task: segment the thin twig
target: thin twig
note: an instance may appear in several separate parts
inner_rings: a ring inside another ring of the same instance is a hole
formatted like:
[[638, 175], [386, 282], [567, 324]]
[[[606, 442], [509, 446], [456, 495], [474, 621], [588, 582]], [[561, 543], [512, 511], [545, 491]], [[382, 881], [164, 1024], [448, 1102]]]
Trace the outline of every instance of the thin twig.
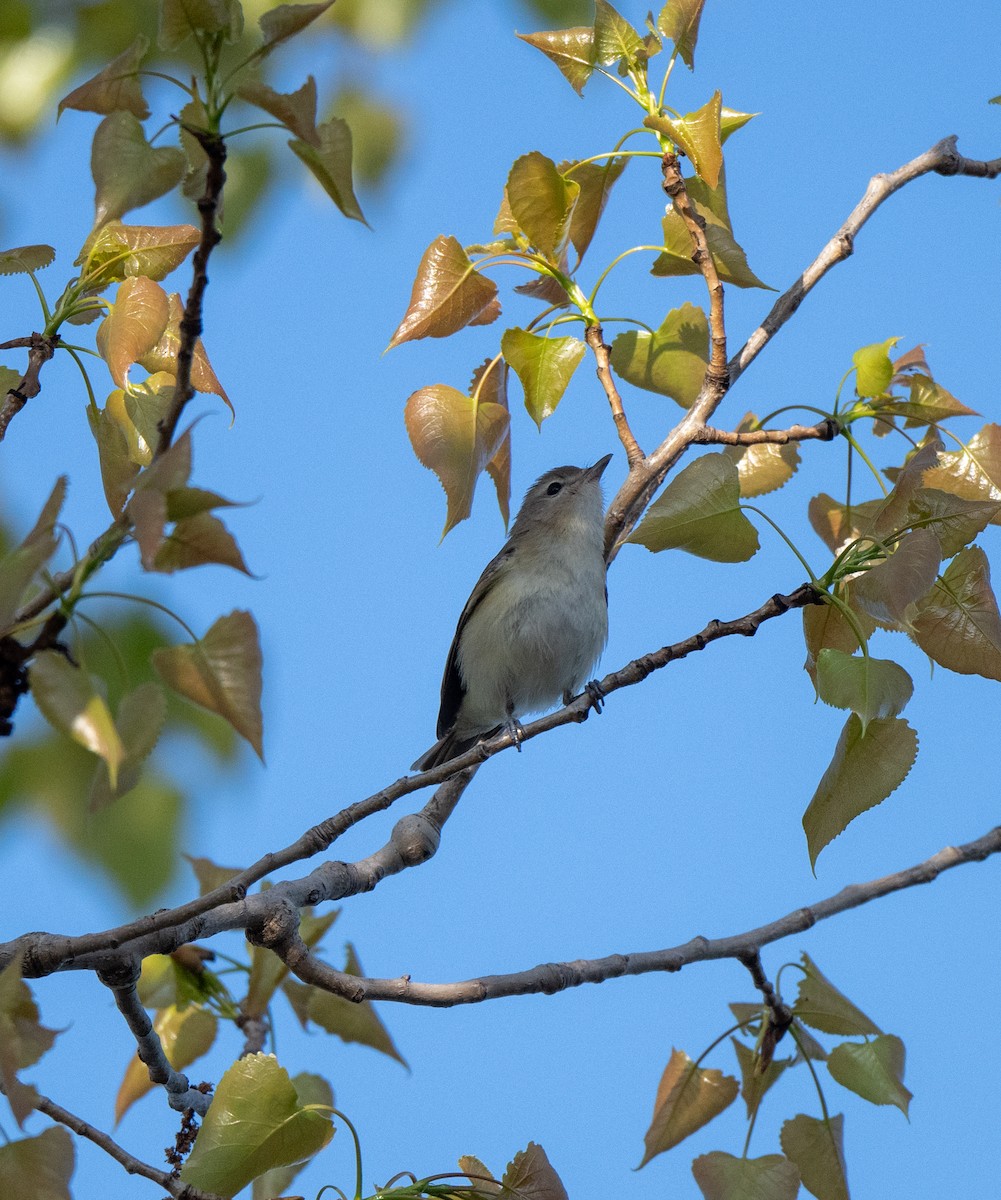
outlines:
[[742, 431], [729, 431], [706, 426], [696, 432], [693, 441], [699, 444], [720, 444], [730, 446], [751, 446], [765, 444], [784, 445], [794, 442], [813, 439], [825, 441], [833, 440], [841, 432], [838, 424], [834, 419], [826, 418], [812, 426], [794, 425], [786, 429], [762, 429]]
[[60, 340], [58, 333], [48, 336], [36, 332], [25, 338], [16, 338], [0, 345], [0, 349], [29, 347], [28, 367], [16, 386], [7, 391], [0, 406], [0, 442], [4, 439], [8, 427], [13, 418], [22, 410], [28, 401], [38, 395], [41, 389], [40, 374], [43, 365], [52, 358]]
[[610, 347], [604, 342], [602, 325], [594, 324], [588, 326], [585, 332], [585, 340], [592, 350], [597, 364], [596, 373], [609, 402], [618, 435], [625, 450], [629, 468], [644, 461], [645, 456], [630, 428], [623, 406], [622, 401], [611, 372]]
[[523, 971], [440, 984], [414, 982], [408, 975], [394, 979], [369, 979], [337, 973], [310, 954], [288, 965], [304, 980], [355, 1001], [382, 1000], [432, 1007], [448, 1007], [517, 995], [549, 994], [588, 983], [600, 983], [616, 978], [659, 972], [673, 973], [696, 962], [730, 959], [752, 964], [761, 947], [804, 932], [817, 923], [896, 892], [935, 880], [942, 872], [967, 863], [980, 862], [1001, 851], [1001, 825], [980, 838], [958, 847], [947, 847], [922, 862], [895, 873], [844, 888], [831, 897], [797, 909], [769, 923], [739, 934], [714, 939], [698, 936], [678, 946], [655, 951], [615, 954], [602, 958], [543, 964]]
[[163, 1188], [176, 1200], [219, 1200], [215, 1193], [209, 1193], [185, 1183], [167, 1172], [147, 1164], [126, 1151], [106, 1133], [97, 1129], [45, 1096], [39, 1095], [35, 1104], [35, 1108], [80, 1136], [92, 1142], [116, 1160], [129, 1174], [145, 1177]]

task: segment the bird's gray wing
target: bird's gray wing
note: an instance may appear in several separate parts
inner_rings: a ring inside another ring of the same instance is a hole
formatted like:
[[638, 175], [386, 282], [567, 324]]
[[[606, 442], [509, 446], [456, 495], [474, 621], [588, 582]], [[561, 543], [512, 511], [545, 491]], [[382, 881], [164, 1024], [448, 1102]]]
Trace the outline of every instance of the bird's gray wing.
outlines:
[[454, 725], [466, 690], [458, 664], [458, 651], [462, 633], [472, 614], [489, 591], [498, 574], [509, 564], [515, 552], [515, 548], [509, 541], [486, 566], [474, 587], [460, 616], [446, 662], [441, 687], [441, 700], [437, 726], [437, 737], [442, 738]]

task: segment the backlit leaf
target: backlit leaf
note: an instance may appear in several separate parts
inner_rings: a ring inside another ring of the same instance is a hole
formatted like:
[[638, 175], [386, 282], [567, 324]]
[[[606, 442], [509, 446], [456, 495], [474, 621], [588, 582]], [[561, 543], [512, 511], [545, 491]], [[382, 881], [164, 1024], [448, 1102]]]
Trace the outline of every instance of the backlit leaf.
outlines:
[[[251, 967], [247, 987], [247, 994], [241, 1005], [241, 1010], [245, 1016], [256, 1018], [264, 1016], [278, 988], [289, 974], [289, 968], [279, 956], [262, 946], [253, 946], [251, 954]], [[339, 916], [340, 910], [334, 909], [318, 918], [305, 911], [300, 917], [299, 934], [305, 944], [311, 948], [315, 947]]]
[[166, 328], [169, 317], [168, 296], [158, 284], [142, 274], [121, 282], [112, 309], [99, 328], [97, 335], [97, 345], [117, 386], [125, 389], [129, 369], [157, 345]]
[[759, 114], [742, 112], [723, 106], [721, 110], [721, 142], [725, 144], [728, 138]]
[[335, 0], [325, 0], [325, 2], [306, 4], [282, 4], [264, 12], [259, 19], [259, 24], [264, 40], [264, 46], [268, 52], [281, 42], [290, 38], [309, 25], [331, 7]]
[[[372, 1003], [367, 1001], [356, 1003], [318, 988], [312, 988], [308, 1008], [308, 1019], [345, 1042], [365, 1045], [393, 1058], [406, 1068], [407, 1063], [398, 1050]], [[349, 942], [344, 969], [346, 974], [358, 976], [362, 974], [354, 948]]]
[[690, 70], [694, 68], [694, 53], [697, 42], [700, 22], [705, 0], [668, 0], [658, 16], [657, 25], [661, 32], [674, 43], [680, 56]]
[[138, 685], [120, 700], [114, 721], [124, 748], [124, 757], [118, 773], [117, 783], [113, 785], [107, 767], [103, 762], [98, 764], [90, 794], [89, 806], [92, 811], [99, 810], [133, 788], [138, 782], [143, 764], [155, 747], [166, 721], [166, 699], [162, 690], [156, 683], [149, 681]]
[[[906, 417], [908, 426], [934, 423], [956, 416], [977, 415], [974, 410], [963, 404], [927, 375], [915, 374], [908, 377], [910, 396], [908, 400], [893, 399], [888, 402], [879, 404], [877, 411], [882, 414]], [[898, 364], [894, 362], [894, 370], [898, 370]]]
[[582, 259], [591, 242], [613, 186], [622, 173], [628, 161], [626, 157], [614, 157], [601, 162], [561, 163], [558, 168], [562, 175], [578, 184], [580, 191], [570, 222], [569, 236], [578, 256]]
[[219, 519], [206, 511], [177, 521], [173, 529], [165, 538], [157, 553], [153, 563], [153, 570], [167, 573], [207, 564], [227, 565], [246, 574], [250, 574], [238, 545], [232, 535]]
[[75, 1152], [73, 1140], [68, 1131], [60, 1127], [50, 1127], [37, 1136], [9, 1142], [0, 1147], [0, 1194], [13, 1200], [72, 1200], [69, 1184], [75, 1166]]
[[910, 633], [917, 644], [937, 663], [960, 674], [974, 674], [1001, 681], [1001, 617], [991, 585], [989, 564], [983, 549], [973, 546], [958, 553], [928, 596], [917, 605], [917, 616], [913, 619]]
[[0, 631], [10, 626], [26, 592], [39, 570], [51, 559], [59, 543], [55, 528], [66, 494], [68, 480], [66, 476], [60, 476], [47, 499], [35, 524], [20, 544], [0, 559]]
[[594, 29], [589, 26], [515, 35], [522, 40], [540, 50], [555, 64], [577, 93], [582, 96], [584, 87], [593, 73], [595, 62]]
[[[177, 357], [180, 344], [180, 323], [183, 316], [183, 305], [179, 293], [172, 293], [168, 298], [168, 319], [165, 329], [156, 344], [138, 360], [139, 364], [151, 373], [164, 372], [177, 376]], [[195, 343], [191, 372], [191, 384], [199, 392], [218, 395], [233, 414], [234, 408], [210, 364], [201, 337]]]
[[297, 91], [289, 93], [280, 93], [260, 81], [248, 81], [237, 88], [237, 95], [242, 99], [262, 109], [281, 122], [300, 139], [315, 146], [319, 145], [319, 136], [316, 126], [317, 92], [315, 78], [311, 74]]
[[727, 1108], [737, 1096], [739, 1089], [737, 1080], [717, 1070], [697, 1067], [684, 1051], [674, 1049], [658, 1086], [651, 1124], [645, 1136], [645, 1153], [639, 1166], [643, 1166], [655, 1156], [675, 1146]]
[[479, 475], [501, 448], [509, 428], [509, 415], [506, 409], [493, 402], [478, 402], [449, 386], [439, 384], [423, 388], [412, 394], [406, 403], [405, 420], [408, 434], [418, 459], [437, 475], [446, 493], [448, 505], [443, 537], [459, 522], [469, 517], [474, 492]]
[[828, 1059], [828, 1069], [835, 1080], [872, 1103], [879, 1105], [896, 1105], [906, 1116], [912, 1094], [903, 1084], [905, 1050], [903, 1042], [895, 1035], [880, 1035], [864, 1043], [845, 1042], [833, 1048]]
[[530, 243], [551, 261], [555, 262], [568, 237], [571, 220], [580, 191], [578, 183], [561, 175], [553, 161], [536, 150], [517, 159], [513, 164], [507, 180], [506, 193], [513, 218]]
[[808, 514], [811, 525], [833, 554], [838, 554], [848, 543], [857, 539], [864, 533], [870, 532], [876, 515], [881, 509], [883, 501], [879, 500], [866, 501], [847, 507], [826, 493], [821, 493], [811, 499], [808, 505]]
[[900, 785], [909, 773], [917, 754], [917, 734], [902, 718], [870, 720], [863, 737], [861, 720], [852, 712], [843, 730], [833, 757], [803, 817], [811, 863], [813, 867], [821, 850], [847, 827], [857, 816], [882, 802]]
[[28, 987], [22, 978], [22, 957], [19, 952], [0, 973], [0, 1081], [19, 1127], [33, 1109], [34, 1089], [16, 1079], [18, 1072], [35, 1064], [51, 1047], [58, 1032], [42, 1026], [39, 1021], [39, 1012]]
[[[960, 450], [941, 453], [937, 465], [924, 473], [924, 484], [958, 496], [965, 499], [996, 502], [1001, 500], [1001, 425], [987, 424]], [[1001, 515], [994, 517], [993, 524], [1001, 524]]]
[[441, 235], [426, 250], [419, 265], [407, 311], [389, 344], [389, 349], [407, 341], [427, 337], [446, 337], [467, 325], [481, 314], [497, 297], [497, 289], [493, 281], [478, 273], [455, 237]]
[[856, 391], [859, 396], [864, 398], [877, 396], [885, 392], [889, 386], [894, 373], [894, 367], [889, 356], [889, 350], [899, 342], [900, 337], [892, 337], [883, 342], [862, 347], [853, 354], [852, 361], [856, 369]]
[[104, 118], [96, 130], [92, 144], [91, 169], [96, 188], [94, 226], [98, 227], [165, 194], [179, 183], [184, 173], [185, 159], [181, 151], [173, 147], [153, 148], [147, 141], [141, 124], [132, 113], [117, 111]]
[[232, 1065], [221, 1078], [190, 1155], [180, 1174], [183, 1182], [230, 1198], [264, 1171], [312, 1157], [328, 1143], [335, 1132], [328, 1113], [302, 1104], [291, 1080], [274, 1056], [259, 1053], [246, 1056]]
[[[136, 433], [138, 449], [144, 463], [151, 462], [154, 448], [158, 442], [160, 424], [171, 408], [175, 391], [175, 377], [162, 371], [150, 375], [140, 383], [131, 383], [127, 391], [122, 393], [125, 412]], [[115, 404], [113, 411], [118, 410]]]
[[586, 352], [586, 345], [576, 337], [543, 337], [517, 327], [506, 330], [501, 340], [501, 348], [506, 360], [518, 376], [524, 389], [526, 409], [538, 426], [554, 412], [570, 381]]
[[116, 786], [118, 770], [125, 757], [124, 748], [106, 703], [95, 690], [88, 674], [70, 663], [63, 654], [53, 650], [41, 651], [33, 658], [29, 673], [31, 692], [40, 710], [52, 726], [106, 762], [112, 787]]
[[655, 552], [675, 547], [717, 562], [740, 562], [751, 558], [759, 548], [757, 531], [739, 508], [740, 493], [737, 469], [730, 459], [719, 453], [711, 453], [698, 458], [676, 476], [651, 507], [628, 541], [640, 543]]
[[[190, 1005], [182, 1009], [172, 1005], [157, 1012], [153, 1024], [167, 1058], [174, 1070], [182, 1070], [209, 1051], [215, 1040], [218, 1022], [215, 1015], [205, 1009]], [[154, 1088], [146, 1065], [133, 1053], [125, 1072], [115, 1101], [115, 1123], [118, 1124], [125, 1113], [135, 1102]]]
[[849, 1200], [849, 1195], [843, 1145], [843, 1117], [840, 1113], [828, 1119], [814, 1118], [801, 1114], [783, 1123], [780, 1135], [780, 1143], [785, 1154], [797, 1167], [803, 1184], [819, 1200]]
[[[257, 1177], [252, 1184], [251, 1200], [271, 1200], [275, 1197], [284, 1196], [293, 1180], [307, 1164], [303, 1162], [283, 1167], [274, 1168]], [[300, 1106], [313, 1105], [328, 1109], [333, 1107], [334, 1101], [333, 1091], [328, 1081], [319, 1075], [303, 1072], [292, 1077], [291, 1081], [295, 1089]]]
[[692, 1172], [705, 1200], [794, 1200], [799, 1191], [800, 1178], [798, 1169], [792, 1162], [780, 1155], [768, 1155], [753, 1159], [736, 1157], [721, 1151], [715, 1151], [698, 1157], [692, 1162]]
[[[696, 212], [705, 222], [705, 235], [710, 252], [721, 280], [744, 288], [757, 287], [773, 291], [750, 270], [745, 253], [733, 237], [726, 199], [725, 170], [721, 170], [718, 187], [711, 189], [698, 176], [685, 180], [687, 190]], [[700, 275], [701, 271], [692, 258], [695, 248], [683, 217], [672, 207], [663, 220], [664, 249], [651, 267], [651, 273], [657, 276]]]
[[194, 643], [156, 650], [152, 657], [153, 668], [168, 686], [191, 701], [223, 717], [254, 749], [263, 761], [261, 701], [262, 681], [262, 660], [256, 623], [250, 613], [238, 610], [218, 619], [201, 639]]
[[601, 63], [610, 64], [621, 60], [626, 67], [646, 59], [645, 44], [634, 27], [606, 0], [595, 0], [594, 44], [596, 60]]
[[909, 521], [929, 529], [939, 541], [943, 558], [950, 558], [972, 542], [1001, 512], [1001, 501], [983, 501], [969, 500], [935, 488], [917, 488], [909, 498]]
[[316, 140], [291, 139], [288, 144], [295, 154], [301, 159], [336, 205], [343, 215], [368, 225], [353, 190], [352, 171], [352, 138], [350, 128], [343, 119], [333, 116], [316, 127]]
[[825, 648], [820, 651], [817, 661], [816, 684], [819, 699], [834, 707], [852, 710], [861, 719], [863, 736], [870, 719], [896, 717], [906, 706], [913, 692], [913, 683], [908, 673], [894, 661], [848, 654], [836, 648]]
[[0, 276], [19, 274], [37, 271], [46, 267], [54, 261], [56, 252], [53, 247], [43, 244], [33, 244], [0, 251]]
[[665, 135], [685, 153], [696, 173], [711, 189], [717, 187], [723, 162], [721, 144], [721, 114], [722, 104], [721, 93], [717, 90], [706, 104], [685, 116], [673, 119], [663, 114], [650, 114], [644, 120], [644, 125]]
[[106, 114], [120, 110], [128, 111], [142, 121], [151, 114], [143, 93], [138, 76], [138, 69], [149, 47], [149, 39], [141, 33], [130, 46], [97, 74], [63, 98], [57, 107], [57, 119], [66, 108]]
[[[87, 410], [88, 421], [98, 449], [103, 488], [111, 514], [116, 518], [121, 514], [132, 488], [132, 483], [143, 460], [136, 461], [132, 453], [139, 455], [138, 438], [125, 413], [124, 406], [124, 393], [119, 389], [116, 393], [120, 400], [119, 417], [112, 416], [110, 403], [102, 410], [96, 410], [89, 406]], [[131, 432], [135, 450], [130, 452], [129, 440], [121, 425], [123, 416]]]
[[941, 559], [941, 547], [933, 532], [927, 529], [918, 529], [906, 534], [888, 557], [869, 569], [852, 584], [854, 603], [876, 620], [893, 628], [905, 628], [911, 623], [917, 602], [929, 592], [936, 580]]
[[[509, 413], [507, 389], [508, 364], [502, 359], [487, 359], [474, 373], [470, 388], [470, 395], [478, 395], [479, 401], [493, 403]], [[510, 421], [495, 453], [485, 465], [485, 469], [495, 486], [499, 507], [506, 529], [509, 524], [511, 484], [511, 440]]]
[[[749, 498], [770, 493], [781, 487], [790, 480], [798, 468], [800, 461], [799, 447], [794, 441], [784, 445], [765, 443], [747, 446], [726, 447], [723, 452], [736, 463], [740, 482], [740, 493], [743, 498]], [[753, 413], [747, 413], [737, 428], [739, 432], [750, 431], [759, 428], [758, 420]]]
[[653, 334], [632, 330], [617, 335], [612, 344], [611, 364], [621, 377], [633, 385], [671, 398], [687, 409], [700, 392], [709, 356], [709, 330], [705, 312], [700, 308], [688, 302], [669, 312], [660, 326]]
[[84, 266], [84, 271], [95, 287], [103, 287], [113, 282], [120, 282], [131, 276], [143, 276], [160, 281], [178, 267], [199, 242], [199, 232], [193, 225], [157, 226], [125, 225], [113, 220], [105, 225], [90, 246]]
[[541, 1146], [530, 1141], [525, 1150], [518, 1152], [507, 1166], [503, 1175], [501, 1195], [521, 1198], [521, 1200], [568, 1200], [566, 1189]]
[[773, 1059], [764, 1071], [760, 1071], [761, 1059], [758, 1053], [736, 1037], [732, 1037], [731, 1041], [734, 1047], [741, 1073], [741, 1095], [745, 1102], [748, 1117], [754, 1115], [764, 1095], [791, 1063], [788, 1059]]
[[161, 48], [168, 50], [174, 49], [193, 33], [215, 34], [224, 33], [229, 41], [236, 40], [242, 32], [243, 24], [242, 10], [238, 0], [162, 0], [160, 8], [160, 23], [158, 41]]
[[[804, 635], [808, 657], [803, 666], [816, 686], [817, 661], [820, 654], [825, 648], [832, 648], [850, 655], [861, 648], [861, 642], [842, 610], [832, 603], [806, 606], [803, 610]], [[868, 615], [857, 611], [852, 613], [865, 638], [870, 636], [876, 625]]]

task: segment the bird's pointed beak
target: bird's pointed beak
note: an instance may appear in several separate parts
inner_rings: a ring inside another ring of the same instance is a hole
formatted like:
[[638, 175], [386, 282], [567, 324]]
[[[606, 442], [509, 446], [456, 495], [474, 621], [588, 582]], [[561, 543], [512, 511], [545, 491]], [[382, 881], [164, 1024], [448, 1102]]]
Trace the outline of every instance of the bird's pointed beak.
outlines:
[[586, 473], [589, 478], [596, 481], [600, 479], [605, 469], [614, 455], [610, 453], [598, 461], [592, 466], [586, 469]]

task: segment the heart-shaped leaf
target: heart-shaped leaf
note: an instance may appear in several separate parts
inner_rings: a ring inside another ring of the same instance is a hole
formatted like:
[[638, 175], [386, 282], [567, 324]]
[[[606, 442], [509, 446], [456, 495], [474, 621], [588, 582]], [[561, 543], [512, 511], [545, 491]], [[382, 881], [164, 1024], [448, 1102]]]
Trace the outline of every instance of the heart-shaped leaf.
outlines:
[[651, 114], [644, 119], [644, 125], [665, 135], [681, 149], [690, 161], [697, 175], [711, 188], [717, 187], [723, 162], [721, 132], [721, 120], [722, 104], [721, 93], [717, 90], [706, 104], [685, 116], [673, 119], [663, 114]]
[[474, 321], [494, 304], [498, 291], [493, 281], [478, 272], [454, 236], [438, 236], [426, 250], [419, 265], [407, 311], [388, 345], [392, 348], [404, 342], [425, 337], [446, 337]]
[[692, 1172], [705, 1200], [794, 1200], [799, 1191], [800, 1177], [796, 1165], [780, 1155], [768, 1155], [755, 1159], [739, 1158], [721, 1151], [714, 1151], [698, 1157], [692, 1162]]
[[657, 27], [667, 38], [673, 42], [680, 56], [690, 70], [694, 70], [694, 53], [697, 42], [700, 22], [705, 0], [669, 0], [662, 9], [657, 20]]
[[849, 1195], [843, 1145], [843, 1116], [839, 1114], [829, 1118], [815, 1118], [801, 1114], [783, 1123], [780, 1135], [780, 1142], [785, 1155], [797, 1166], [803, 1185], [819, 1200], [849, 1200]]
[[570, 381], [586, 352], [586, 345], [576, 337], [542, 337], [516, 327], [507, 330], [500, 341], [503, 356], [518, 376], [524, 389], [526, 409], [538, 426], [554, 412]]
[[845, 1042], [835, 1047], [828, 1057], [828, 1068], [834, 1080], [876, 1105], [896, 1105], [906, 1116], [912, 1094], [903, 1084], [905, 1050], [903, 1042], [895, 1035], [880, 1035], [864, 1043]]
[[991, 586], [989, 563], [982, 549], [975, 545], [958, 553], [930, 594], [919, 603], [909, 632], [918, 645], [937, 663], [960, 674], [976, 674], [988, 679], [1001, 680], [1001, 615]]
[[913, 683], [908, 673], [894, 661], [849, 654], [834, 648], [825, 648], [820, 651], [817, 661], [816, 688], [820, 699], [833, 707], [850, 709], [860, 717], [863, 737], [870, 719], [896, 717], [906, 706], [913, 692]]
[[645, 1153], [639, 1166], [643, 1166], [655, 1156], [673, 1147], [714, 1118], [734, 1101], [739, 1091], [739, 1081], [717, 1070], [697, 1067], [683, 1050], [674, 1049], [659, 1084], [651, 1124], [645, 1136]]
[[671, 398], [686, 408], [695, 400], [702, 386], [709, 355], [709, 330], [705, 312], [700, 308], [686, 301], [681, 307], [671, 310], [655, 332], [629, 331], [620, 334], [613, 340], [611, 360], [613, 368], [624, 379], [633, 385]]
[[595, 60], [594, 29], [589, 26], [515, 35], [522, 40], [540, 50], [555, 64], [579, 96], [594, 70]]
[[130, 112], [140, 120], [145, 120], [151, 113], [142, 91], [138, 76], [139, 67], [149, 48], [149, 39], [143, 34], [139, 34], [130, 46], [97, 74], [63, 98], [57, 107], [57, 119], [66, 108], [106, 114], [121, 110]]
[[147, 141], [140, 122], [129, 112], [116, 111], [105, 117], [96, 130], [93, 141], [91, 159], [92, 175], [96, 186], [94, 227], [98, 228], [108, 221], [146, 204], [169, 191], [181, 181], [185, 167], [184, 154], [172, 147], [153, 148]]
[[34, 658], [29, 673], [31, 692], [40, 710], [52, 726], [105, 761], [112, 787], [116, 787], [118, 770], [125, 758], [125, 751], [106, 702], [96, 691], [87, 673], [71, 664], [64, 655], [55, 650], [39, 652]]

